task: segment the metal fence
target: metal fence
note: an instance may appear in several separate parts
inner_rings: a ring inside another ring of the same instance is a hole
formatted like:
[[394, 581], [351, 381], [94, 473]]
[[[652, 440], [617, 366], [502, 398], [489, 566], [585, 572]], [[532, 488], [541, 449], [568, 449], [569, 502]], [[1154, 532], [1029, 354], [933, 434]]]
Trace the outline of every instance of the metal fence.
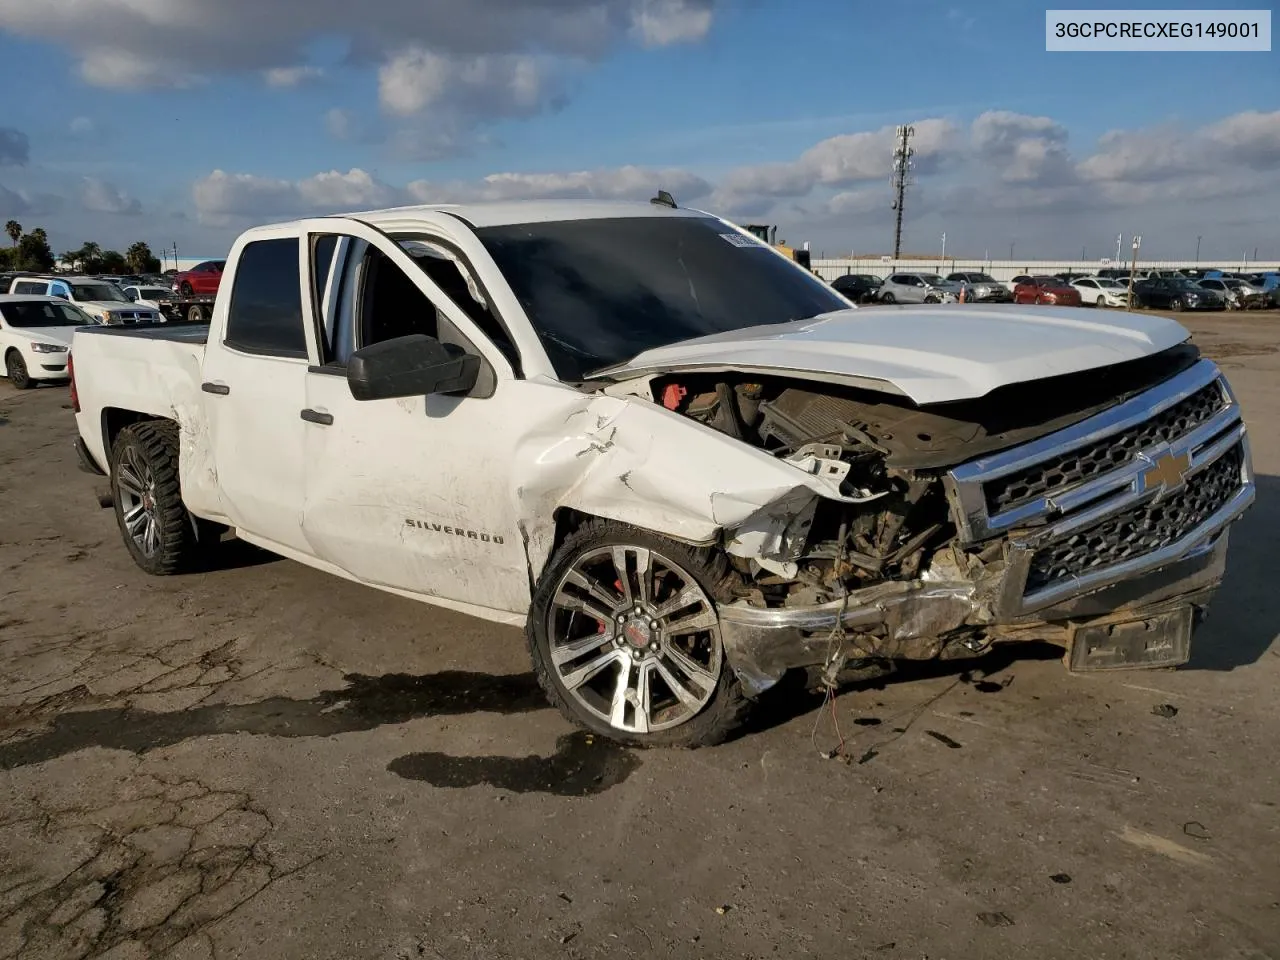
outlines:
[[[1130, 263], [1068, 260], [979, 260], [956, 258], [897, 260], [882, 258], [839, 258], [815, 259], [811, 263], [813, 270], [828, 282], [839, 276], [852, 273], [872, 274], [883, 278], [894, 272], [926, 272], [944, 275], [956, 272], [984, 272], [1003, 283], [1019, 275], [1051, 275], [1064, 272], [1092, 274], [1103, 268], [1128, 270]], [[1193, 265], [1198, 268], [1245, 272], [1277, 269], [1274, 264], [1233, 261], [1202, 261]], [[1186, 261], [1155, 261], [1138, 259], [1138, 270], [1174, 270], [1194, 266]]]

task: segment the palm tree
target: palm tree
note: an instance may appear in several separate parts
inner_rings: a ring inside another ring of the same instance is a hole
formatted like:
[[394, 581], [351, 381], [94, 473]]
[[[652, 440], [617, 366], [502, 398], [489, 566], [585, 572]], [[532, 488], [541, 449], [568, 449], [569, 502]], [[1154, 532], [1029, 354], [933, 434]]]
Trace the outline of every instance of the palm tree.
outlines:
[[78, 261], [80, 256], [79, 251], [73, 250], [69, 250], [60, 255], [59, 259], [62, 263], [66, 264], [69, 269], [73, 271], [77, 268]]
[[101, 258], [102, 253], [102, 249], [98, 243], [90, 241], [84, 243], [80, 249], [80, 257], [85, 260], [97, 260]]
[[6, 233], [10, 238], [15, 248], [23, 232], [21, 224], [15, 220], [11, 219], [7, 221], [4, 229]]

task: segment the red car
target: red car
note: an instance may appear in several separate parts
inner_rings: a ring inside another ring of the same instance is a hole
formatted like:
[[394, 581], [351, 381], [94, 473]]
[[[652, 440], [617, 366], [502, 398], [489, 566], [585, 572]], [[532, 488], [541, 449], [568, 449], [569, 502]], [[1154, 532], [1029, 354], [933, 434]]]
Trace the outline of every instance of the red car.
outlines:
[[1022, 304], [1032, 303], [1065, 306], [1081, 306], [1081, 297], [1078, 291], [1062, 280], [1051, 276], [1033, 276], [1014, 287], [1014, 302]]
[[210, 260], [199, 264], [187, 271], [181, 271], [174, 275], [173, 290], [184, 296], [216, 294], [225, 266], [225, 260]]

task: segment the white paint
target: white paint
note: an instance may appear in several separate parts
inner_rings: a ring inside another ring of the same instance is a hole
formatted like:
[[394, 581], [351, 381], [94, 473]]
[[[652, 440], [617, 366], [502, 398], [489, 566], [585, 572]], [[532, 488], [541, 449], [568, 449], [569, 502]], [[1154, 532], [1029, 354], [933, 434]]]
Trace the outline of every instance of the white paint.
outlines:
[[843, 381], [897, 393], [924, 404], [980, 397], [1003, 385], [1087, 370], [1150, 355], [1185, 341], [1190, 333], [1171, 319], [1147, 314], [1101, 314], [1076, 308], [989, 306], [975, 304], [851, 309], [789, 324], [762, 326], [685, 341], [643, 352], [628, 362], [600, 373], [615, 378], [669, 371], [734, 370], [807, 374], [823, 380]]
[[[0, 313], [0, 377], [7, 377], [6, 359], [11, 350], [16, 350], [22, 357], [30, 378], [34, 380], [66, 380], [69, 376], [65, 367], [75, 326], [59, 327], [13, 327]], [[9, 302], [49, 302], [56, 305], [65, 304], [63, 300], [54, 297], [0, 295], [0, 305]], [[56, 352], [37, 352], [37, 345], [41, 345]], [[56, 372], [43, 369], [44, 365], [61, 367]]]
[[[696, 545], [726, 541], [729, 550], [775, 570], [790, 570], [818, 499], [843, 499], [834, 473], [817, 450], [790, 463], [661, 407], [637, 386], [648, 368], [780, 369], [803, 376], [875, 385], [926, 401], [979, 395], [1006, 383], [1142, 356], [1185, 339], [1183, 328], [1155, 317], [1103, 321], [1080, 311], [959, 308], [841, 312], [806, 322], [712, 337], [650, 352], [626, 367], [635, 381], [592, 394], [558, 382], [526, 314], [469, 225], [602, 216], [704, 216], [646, 204], [555, 202], [469, 207], [417, 207], [255, 228], [238, 239], [228, 258], [224, 290], [233, 290], [241, 251], [252, 240], [339, 233], [338, 251], [372, 245], [399, 266], [492, 373], [491, 395], [355, 401], [343, 375], [321, 370], [321, 348], [311, 323], [305, 360], [247, 354], [223, 344], [229, 297], [216, 298], [207, 344], [83, 332], [74, 339], [81, 409], [77, 426], [98, 463], [107, 464], [102, 412], [109, 407], [179, 422], [183, 499], [194, 514], [233, 525], [243, 538], [320, 569], [386, 590], [508, 623], [521, 623], [553, 544], [558, 513], [566, 509], [627, 523]], [[524, 368], [520, 378], [506, 357], [401, 247], [404, 236], [457, 247], [504, 320]], [[313, 294], [307, 243], [298, 245], [303, 316], [343, 317], [334, 283]], [[304, 408], [332, 415], [329, 426], [301, 420]], [[226, 395], [201, 391], [202, 382], [228, 386]]]

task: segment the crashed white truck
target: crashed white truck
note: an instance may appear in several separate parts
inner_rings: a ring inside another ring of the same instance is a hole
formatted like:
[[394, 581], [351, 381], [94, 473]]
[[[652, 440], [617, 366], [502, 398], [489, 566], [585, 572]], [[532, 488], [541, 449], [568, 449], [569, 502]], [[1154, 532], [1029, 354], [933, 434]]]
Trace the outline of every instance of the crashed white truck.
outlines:
[[699, 745], [723, 739], [753, 699], [795, 668], [835, 683], [846, 670], [888, 660], [975, 657], [1004, 642], [1038, 640], [1062, 646], [1072, 671], [1185, 663], [1193, 629], [1223, 574], [1229, 527], [1255, 497], [1244, 423], [1228, 384], [1173, 320], [1145, 314], [983, 305], [856, 309], [820, 280], [729, 222], [663, 203], [548, 202], [402, 208], [253, 228], [235, 242], [208, 326], [79, 329], [72, 347], [79, 452], [86, 469], [109, 475], [118, 523], [131, 556], [152, 575], [195, 567], [227, 529], [268, 551], [389, 592], [524, 627], [534, 667], [551, 701], [578, 724], [628, 743]]

